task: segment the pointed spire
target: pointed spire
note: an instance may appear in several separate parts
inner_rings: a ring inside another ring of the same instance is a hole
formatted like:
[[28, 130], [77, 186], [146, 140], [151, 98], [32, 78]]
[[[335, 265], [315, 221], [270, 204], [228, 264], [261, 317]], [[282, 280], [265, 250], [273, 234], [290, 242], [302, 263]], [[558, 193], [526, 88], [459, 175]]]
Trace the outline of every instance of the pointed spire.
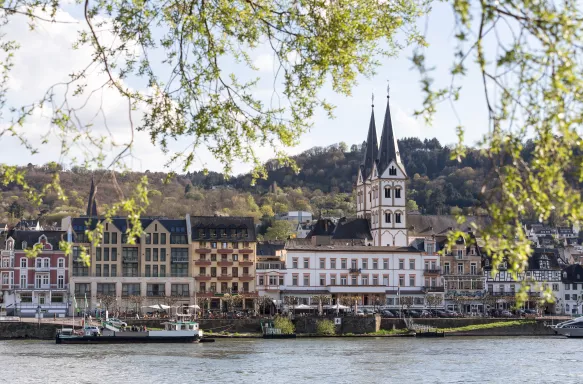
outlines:
[[92, 176], [90, 189], [88, 202], [86, 215], [90, 217], [97, 217], [97, 208], [95, 195], [95, 191], [94, 176]]
[[[375, 121], [374, 114], [374, 104], [372, 106], [371, 117], [370, 121], [366, 144], [365, 154], [363, 160], [361, 164], [361, 168], [363, 181], [371, 175], [373, 164], [377, 157], [378, 151], [378, 143], [377, 138]], [[372, 97], [373, 103], [374, 101], [374, 94]]]
[[390, 111], [389, 92], [390, 88], [387, 85], [387, 105], [382, 130], [380, 146], [378, 152], [378, 170], [379, 174], [383, 174], [391, 161], [395, 161], [400, 166], [403, 171], [405, 171], [404, 167], [402, 164], [399, 152], [398, 144], [393, 129]]

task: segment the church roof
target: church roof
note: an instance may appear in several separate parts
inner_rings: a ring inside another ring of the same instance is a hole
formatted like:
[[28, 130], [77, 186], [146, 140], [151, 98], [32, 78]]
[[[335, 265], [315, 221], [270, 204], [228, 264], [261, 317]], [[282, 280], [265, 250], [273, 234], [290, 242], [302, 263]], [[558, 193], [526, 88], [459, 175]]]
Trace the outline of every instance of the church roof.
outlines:
[[401, 161], [398, 144], [393, 129], [390, 111], [389, 97], [387, 94], [387, 105], [383, 125], [380, 146], [378, 152], [378, 158], [377, 162], [379, 175], [383, 174], [391, 161], [395, 161], [400, 167], [403, 172], [405, 172], [405, 168]]
[[374, 113], [374, 108], [372, 109], [368, 132], [364, 157], [360, 166], [362, 174], [363, 181], [370, 176], [372, 171], [373, 165], [377, 158], [378, 152], [378, 145]]
[[334, 239], [363, 239], [372, 240], [369, 223], [367, 219], [361, 218], [351, 218], [349, 219], [343, 218], [339, 220], [332, 237]]
[[87, 208], [86, 215], [90, 217], [97, 217], [97, 208], [95, 194], [95, 190], [94, 179], [92, 175], [89, 195]]

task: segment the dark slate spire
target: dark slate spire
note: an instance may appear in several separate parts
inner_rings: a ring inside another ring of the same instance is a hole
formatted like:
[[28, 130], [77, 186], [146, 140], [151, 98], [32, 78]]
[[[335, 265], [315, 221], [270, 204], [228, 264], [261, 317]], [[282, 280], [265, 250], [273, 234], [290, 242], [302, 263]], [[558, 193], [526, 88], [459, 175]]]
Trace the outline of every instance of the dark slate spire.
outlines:
[[[373, 164], [376, 160], [378, 152], [378, 143], [377, 138], [375, 121], [374, 114], [374, 103], [372, 106], [371, 117], [370, 121], [366, 144], [365, 154], [362, 162], [360, 167], [361, 167], [363, 181], [371, 175]], [[374, 101], [374, 94], [372, 100]]]
[[383, 174], [390, 163], [394, 160], [401, 168], [404, 172], [404, 168], [400, 158], [398, 145], [393, 130], [390, 111], [389, 94], [389, 88], [387, 88], [387, 105], [383, 125], [380, 146], [378, 152], [378, 159], [377, 163], [379, 175]]
[[96, 203], [95, 192], [94, 177], [92, 176], [90, 189], [88, 202], [86, 215], [92, 217], [97, 217], [97, 207]]

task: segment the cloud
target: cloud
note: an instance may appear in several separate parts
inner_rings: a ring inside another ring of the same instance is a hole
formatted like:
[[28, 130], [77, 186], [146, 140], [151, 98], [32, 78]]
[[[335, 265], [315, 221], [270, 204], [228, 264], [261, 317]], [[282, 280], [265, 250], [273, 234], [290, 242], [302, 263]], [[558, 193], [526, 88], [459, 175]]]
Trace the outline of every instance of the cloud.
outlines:
[[261, 54], [257, 56], [253, 62], [253, 66], [257, 68], [260, 72], [273, 72], [274, 68], [274, 63], [273, 54]]

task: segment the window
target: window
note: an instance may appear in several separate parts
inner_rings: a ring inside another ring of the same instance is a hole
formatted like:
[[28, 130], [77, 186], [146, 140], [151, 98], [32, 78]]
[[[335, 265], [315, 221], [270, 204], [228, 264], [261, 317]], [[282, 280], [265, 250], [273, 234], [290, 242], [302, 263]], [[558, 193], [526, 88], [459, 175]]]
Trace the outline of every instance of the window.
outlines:
[[397, 174], [397, 171], [395, 167], [393, 165], [389, 170], [389, 175], [394, 176], [398, 175]]
[[504, 293], [505, 291], [505, 286], [502, 284], [500, 284], [499, 287], [499, 292]]
[[[188, 274], [188, 263], [172, 263], [171, 266], [171, 277], [186, 277]], [[164, 267], [166, 266], [161, 266]]]
[[295, 257], [292, 261], [292, 268], [297, 269], [298, 267], [298, 259], [296, 258]]
[[477, 264], [475, 263], [471, 263], [470, 268], [470, 273], [473, 275], [477, 275], [478, 273], [477, 268]]
[[368, 269], [368, 259], [363, 259], [362, 262], [362, 269]]
[[[101, 295], [114, 296], [116, 295], [116, 292], [115, 283], [97, 283], [97, 295]], [[79, 285], [77, 283], [76, 287]]]
[[372, 269], [378, 269], [378, 259], [373, 259], [372, 262]]
[[415, 275], [410, 275], [409, 278], [409, 286], [414, 287], [415, 285]]
[[117, 248], [111, 248], [111, 261], [117, 261]]
[[185, 297], [189, 297], [190, 296], [189, 289], [189, 284], [171, 284], [171, 296]]
[[384, 270], [388, 270], [389, 268], [389, 263], [388, 259], [383, 259], [383, 268]]
[[145, 268], [145, 277], [151, 277], [151, 265], [146, 265]]
[[152, 272], [152, 277], [157, 277], [159, 276], [158, 269], [158, 265], [153, 265]]
[[153, 236], [153, 244], [159, 244], [159, 235], [158, 233], [154, 233]]
[[65, 287], [65, 279], [64, 275], [58, 275], [57, 278], [57, 288], [62, 289]]
[[159, 262], [159, 250], [158, 248], [154, 248], [153, 251], [153, 261], [157, 262], [158, 260]]
[[464, 256], [464, 251], [462, 249], [458, 249], [457, 252], [457, 257], [458, 259], [462, 259]]
[[86, 295], [91, 297], [91, 293], [90, 288], [91, 284], [89, 283], [78, 283], [76, 284], [75, 285], [75, 290], [74, 295], [77, 297], [81, 297]]
[[109, 255], [110, 249], [108, 248], [104, 248], [103, 251], [103, 261], [109, 261], [110, 259], [110, 253]]
[[104, 232], [103, 237], [103, 243], [105, 244], [109, 244], [110, 242], [109, 232]]
[[399, 259], [399, 269], [403, 270], [404, 268], [405, 270], [404, 265], [404, 261], [403, 259]]
[[400, 287], [404, 287], [405, 285], [405, 276], [403, 275], [399, 275], [399, 285]]
[[336, 259], [330, 259], [330, 269], [336, 269]]
[[292, 286], [297, 286], [298, 284], [298, 277], [297, 275], [293, 275], [292, 278]]
[[352, 285], [357, 285], [357, 278], [356, 276], [352, 276], [351, 286]]
[[95, 276], [100, 277], [102, 276], [101, 265], [102, 264], [96, 264], [96, 269]]
[[152, 237], [151, 233], [146, 233], [145, 236], [145, 243], [148, 244], [152, 244]]
[[186, 263], [187, 266], [188, 260], [188, 248], [172, 248], [171, 251], [171, 262], [174, 263]]
[[122, 276], [125, 277], [139, 277], [139, 275], [138, 264], [123, 264], [122, 271]]
[[320, 275], [319, 280], [319, 285], [321, 286], [325, 286], [326, 284], [326, 276], [324, 275]]
[[395, 198], [401, 198], [401, 190], [402, 189], [399, 188], [395, 189]]
[[372, 202], [372, 198], [371, 193], [370, 191], [368, 195], [369, 195], [369, 202]]
[[401, 213], [395, 213], [395, 223], [401, 223]]
[[368, 285], [368, 277], [369, 276], [363, 275], [361, 279], [362, 281], [362, 285]]
[[[170, 244], [188, 244], [187, 237], [185, 234], [171, 234], [170, 237]], [[216, 242], [210, 244], [214, 244], [214, 247], [212, 248], [216, 248]]]
[[26, 257], [20, 259], [20, 267], [23, 268], [27, 268], [28, 261]]
[[[390, 188], [389, 187], [385, 187], [384, 192], [385, 198], [390, 198], [391, 196], [390, 192]], [[391, 221], [386, 221], [389, 222]]]
[[340, 284], [344, 286], [347, 285], [347, 277], [345, 276], [341, 276], [340, 280]]
[[385, 215], [385, 223], [391, 223], [391, 214], [390, 212], [386, 212]]
[[105, 277], [109, 277], [109, 264], [104, 264], [103, 267], [103, 276]]
[[572, 284], [572, 289], [575, 290], [577, 290], [577, 284], [575, 283]]
[[112, 232], [111, 235], [111, 244], [117, 244], [118, 242], [117, 238], [117, 234], [116, 232]]
[[149, 262], [150, 260], [151, 262], [151, 248], [146, 248], [145, 253], [145, 261]]
[[238, 249], [238, 242], [232, 242], [232, 248], [234, 249]]
[[572, 294], [571, 300], [572, 299], [573, 300], [577, 300], [577, 294]]
[[444, 265], [444, 274], [450, 274], [450, 265], [447, 261]]
[[[147, 296], [154, 297], [165, 296], [165, 285], [163, 284], [147, 284]], [[200, 283], [203, 284], [205, 283]]]
[[426, 252], [429, 254], [433, 254], [435, 251], [435, 244], [433, 243], [427, 243], [425, 244]]
[[21, 274], [20, 277], [20, 288], [26, 288], [27, 286], [27, 275], [25, 274]]
[[160, 262], [165, 262], [166, 260], [166, 248], [161, 248], [160, 251]]
[[570, 300], [570, 294], [565, 294], [565, 300]]
[[166, 245], [165, 244], [167, 243], [166, 238], [166, 233], [161, 233], [160, 236], [160, 244]]
[[411, 270], [415, 270], [415, 261], [414, 259], [410, 259], [409, 262], [409, 269]]
[[138, 283], [126, 283], [122, 284], [122, 296], [140, 296], [140, 284]]
[[345, 259], [341, 259], [341, 269], [346, 269], [347, 267], [347, 260]]
[[549, 260], [547, 256], [546, 255], [542, 255], [544, 256], [541, 256], [539, 261], [540, 269], [549, 269]]
[[211, 248], [216, 249], [217, 247], [217, 243], [215, 242], [211, 242]]
[[331, 275], [330, 278], [330, 285], [336, 285], [336, 275]]
[[457, 266], [457, 273], [459, 274], [463, 274], [464, 272], [464, 267], [463, 263], [458, 263]]
[[304, 275], [303, 278], [303, 285], [305, 286], [309, 286], [310, 284], [310, 275]]
[[321, 259], [319, 260], [320, 266], [319, 264], [320, 269], [325, 269], [325, 259]]
[[113, 264], [111, 264], [110, 267], [111, 271], [110, 269], [111, 274], [110, 272], [111, 277], [117, 277], [117, 265]]
[[569, 290], [570, 289], [570, 285], [569, 284], [565, 284], [565, 290]]
[[304, 268], [307, 268], [305, 269], [309, 268], [309, 260], [308, 258], [304, 258], [303, 263]]
[[75, 261], [73, 262], [73, 266], [72, 275], [75, 276], [89, 276], [89, 267], [82, 261]]

